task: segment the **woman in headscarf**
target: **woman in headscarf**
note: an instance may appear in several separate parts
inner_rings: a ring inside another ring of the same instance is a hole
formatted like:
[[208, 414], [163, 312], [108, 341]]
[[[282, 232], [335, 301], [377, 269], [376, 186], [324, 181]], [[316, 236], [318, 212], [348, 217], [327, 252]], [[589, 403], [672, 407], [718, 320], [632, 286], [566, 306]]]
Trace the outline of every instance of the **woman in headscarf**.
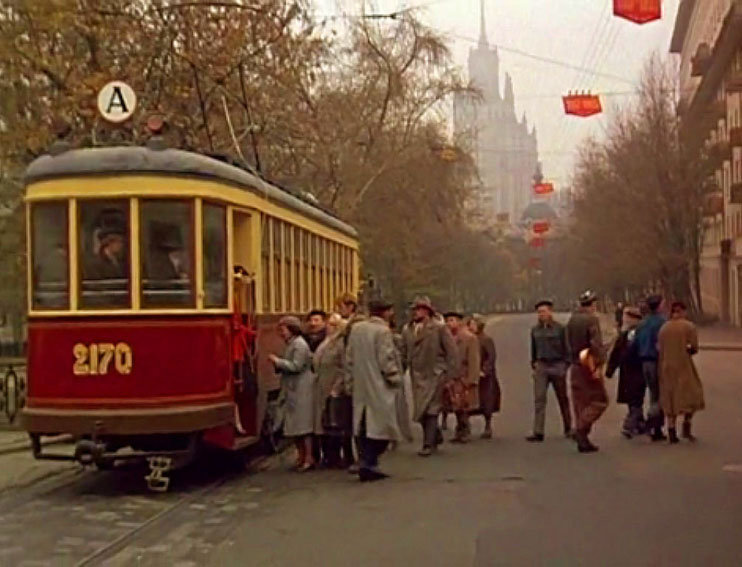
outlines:
[[278, 326], [279, 335], [283, 338], [287, 345], [282, 357], [273, 354], [269, 356], [281, 378], [286, 397], [286, 406], [284, 432], [285, 436], [294, 438], [297, 450], [296, 470], [303, 473], [316, 467], [312, 451], [312, 434], [314, 430], [314, 411], [315, 407], [314, 392], [315, 377], [311, 369], [311, 354], [308, 344], [302, 336], [301, 324], [298, 318], [288, 315], [280, 320]]
[[339, 313], [333, 313], [328, 317], [326, 325], [327, 335], [315, 351], [313, 358], [313, 367], [316, 375], [315, 394], [314, 433], [321, 438], [322, 464], [329, 468], [342, 468], [343, 464], [350, 466], [353, 462], [353, 455], [343, 454], [343, 460], [340, 456], [343, 437], [350, 435], [352, 403], [350, 399], [344, 392], [344, 357], [345, 345], [342, 331], [347, 323]]

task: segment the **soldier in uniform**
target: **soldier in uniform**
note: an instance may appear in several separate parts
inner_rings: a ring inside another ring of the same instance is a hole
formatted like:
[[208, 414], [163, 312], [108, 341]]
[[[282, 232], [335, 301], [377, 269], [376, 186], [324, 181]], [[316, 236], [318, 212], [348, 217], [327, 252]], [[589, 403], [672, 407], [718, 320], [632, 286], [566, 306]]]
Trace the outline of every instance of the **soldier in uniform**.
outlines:
[[596, 452], [598, 448], [588, 439], [593, 425], [605, 411], [608, 405], [608, 399], [601, 367], [605, 361], [600, 326], [596, 311], [597, 296], [589, 289], [579, 297], [580, 308], [571, 316], [566, 328], [568, 350], [570, 361], [570, 379], [576, 424], [575, 440], [580, 453]]
[[467, 443], [472, 435], [469, 420], [469, 409], [479, 407], [479, 383], [481, 368], [480, 346], [477, 337], [470, 332], [465, 324], [463, 314], [456, 312], [449, 312], [444, 315], [448, 327], [454, 337], [457, 347], [458, 357], [457, 374], [455, 379], [448, 384], [447, 388], [457, 420], [456, 432], [451, 442], [456, 443]]

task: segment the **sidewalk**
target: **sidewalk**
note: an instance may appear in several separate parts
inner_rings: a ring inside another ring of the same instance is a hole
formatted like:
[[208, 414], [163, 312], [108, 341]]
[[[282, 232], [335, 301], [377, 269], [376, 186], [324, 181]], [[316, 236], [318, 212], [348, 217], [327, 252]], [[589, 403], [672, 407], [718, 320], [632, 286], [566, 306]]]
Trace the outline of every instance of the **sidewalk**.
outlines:
[[[742, 351], [742, 328], [727, 326], [720, 324], [698, 327], [700, 349], [710, 351]], [[601, 328], [603, 333], [604, 343], [612, 342], [616, 336], [615, 320], [611, 314], [598, 313], [601, 323]]]

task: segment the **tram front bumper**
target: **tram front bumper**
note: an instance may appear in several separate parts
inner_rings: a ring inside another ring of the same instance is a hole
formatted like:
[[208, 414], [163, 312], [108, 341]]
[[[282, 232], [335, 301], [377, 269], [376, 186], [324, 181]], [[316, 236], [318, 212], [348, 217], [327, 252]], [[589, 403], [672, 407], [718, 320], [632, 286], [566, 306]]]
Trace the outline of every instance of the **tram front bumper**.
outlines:
[[206, 405], [159, 408], [115, 409], [68, 409], [29, 407], [24, 408], [21, 413], [21, 426], [30, 433], [43, 435], [62, 433], [102, 436], [115, 435], [141, 435], [196, 432], [231, 423], [234, 418], [234, 404], [227, 402]]

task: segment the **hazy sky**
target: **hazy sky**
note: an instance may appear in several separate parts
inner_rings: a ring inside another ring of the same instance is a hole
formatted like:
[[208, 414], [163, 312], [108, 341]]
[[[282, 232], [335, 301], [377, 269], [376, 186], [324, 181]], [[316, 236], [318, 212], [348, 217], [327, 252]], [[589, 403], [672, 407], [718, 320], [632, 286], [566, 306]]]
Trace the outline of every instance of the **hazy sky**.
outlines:
[[[518, 116], [526, 111], [530, 125], [535, 122], [538, 132], [540, 158], [544, 165], [544, 175], [560, 185], [567, 182], [571, 174], [575, 150], [580, 140], [592, 134], [600, 136], [613, 108], [631, 100], [645, 60], [655, 51], [667, 56], [679, 0], [663, 0], [663, 20], [641, 26], [612, 16], [612, 0], [484, 0], [489, 44], [500, 46], [501, 75], [507, 70], [513, 78]], [[366, 6], [385, 13], [402, 7], [421, 6], [423, 20], [449, 37], [456, 63], [465, 68], [468, 50], [476, 45], [479, 34], [480, 0], [366, 0]], [[568, 91], [576, 89], [608, 94], [602, 98], [605, 111], [603, 115], [586, 119], [564, 116], [560, 96]], [[318, 10], [328, 14], [359, 12], [360, 2], [355, 0], [315, 0]], [[539, 57], [557, 60], [567, 66], [540, 61], [509, 50], [521, 51]], [[570, 65], [626, 79], [612, 78], [573, 69]]]

